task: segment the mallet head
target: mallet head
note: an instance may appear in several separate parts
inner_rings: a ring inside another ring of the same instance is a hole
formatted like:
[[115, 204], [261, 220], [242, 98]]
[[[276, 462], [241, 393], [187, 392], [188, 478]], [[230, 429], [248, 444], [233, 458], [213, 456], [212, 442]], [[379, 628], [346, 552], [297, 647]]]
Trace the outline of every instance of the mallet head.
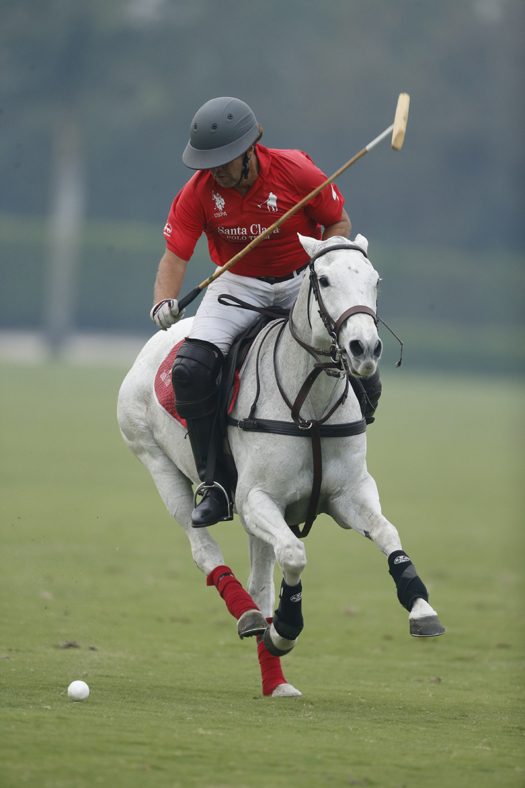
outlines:
[[392, 141], [391, 145], [394, 150], [400, 150], [403, 144], [404, 140], [408, 116], [410, 97], [407, 93], [401, 93], [398, 99], [393, 127], [392, 137]]

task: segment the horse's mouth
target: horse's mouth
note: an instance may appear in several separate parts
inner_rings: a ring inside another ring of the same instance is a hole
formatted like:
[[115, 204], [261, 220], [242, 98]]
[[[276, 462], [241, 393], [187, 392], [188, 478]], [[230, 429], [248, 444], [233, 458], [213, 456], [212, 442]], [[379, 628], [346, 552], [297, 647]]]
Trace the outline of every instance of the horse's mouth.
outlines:
[[367, 378], [371, 376], [376, 372], [377, 368], [377, 362], [374, 361], [370, 362], [359, 363], [357, 369], [351, 358], [350, 361], [350, 370], [352, 375], [358, 378], [362, 377]]

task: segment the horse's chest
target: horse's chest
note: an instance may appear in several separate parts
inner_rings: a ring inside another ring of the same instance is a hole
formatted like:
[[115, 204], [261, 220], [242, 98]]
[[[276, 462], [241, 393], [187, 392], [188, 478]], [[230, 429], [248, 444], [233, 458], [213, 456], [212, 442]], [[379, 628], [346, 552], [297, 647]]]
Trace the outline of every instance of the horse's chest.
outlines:
[[[309, 437], [299, 438], [277, 435], [256, 434], [251, 433], [249, 446], [238, 446], [236, 456], [240, 450], [240, 459], [237, 463], [239, 471], [239, 480], [246, 489], [258, 486], [286, 505], [308, 499], [311, 495], [314, 478], [312, 442]], [[342, 488], [357, 482], [364, 470], [366, 445], [363, 435], [350, 438], [330, 439], [322, 439], [322, 495], [327, 496], [338, 494]]]

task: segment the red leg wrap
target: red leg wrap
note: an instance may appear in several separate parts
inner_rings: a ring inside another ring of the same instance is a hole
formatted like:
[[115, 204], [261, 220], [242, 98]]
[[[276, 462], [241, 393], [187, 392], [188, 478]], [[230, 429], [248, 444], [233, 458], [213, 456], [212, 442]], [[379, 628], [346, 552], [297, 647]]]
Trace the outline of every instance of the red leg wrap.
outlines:
[[221, 596], [225, 602], [228, 610], [237, 620], [245, 611], [258, 609], [258, 607], [250, 596], [233, 574], [230, 568], [226, 566], [218, 566], [207, 576], [207, 586], [215, 585]]
[[[281, 684], [287, 683], [282, 671], [280, 658], [272, 655], [268, 652], [261, 637], [257, 647], [262, 679], [263, 696], [270, 696], [277, 686]], [[270, 624], [273, 618], [269, 618], [268, 621]]]

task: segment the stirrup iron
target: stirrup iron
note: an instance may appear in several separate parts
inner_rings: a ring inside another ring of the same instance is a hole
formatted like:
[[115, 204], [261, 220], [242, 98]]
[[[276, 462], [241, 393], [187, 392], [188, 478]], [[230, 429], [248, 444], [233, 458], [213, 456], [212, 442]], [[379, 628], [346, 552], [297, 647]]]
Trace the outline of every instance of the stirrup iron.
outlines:
[[218, 522], [229, 521], [233, 520], [233, 503], [224, 487], [218, 482], [214, 481], [211, 485], [205, 482], [201, 482], [196, 488], [194, 493], [193, 506], [194, 510], [197, 506], [197, 496], [203, 494], [206, 489], [218, 488], [224, 495], [227, 505], [227, 515], [219, 519]]

